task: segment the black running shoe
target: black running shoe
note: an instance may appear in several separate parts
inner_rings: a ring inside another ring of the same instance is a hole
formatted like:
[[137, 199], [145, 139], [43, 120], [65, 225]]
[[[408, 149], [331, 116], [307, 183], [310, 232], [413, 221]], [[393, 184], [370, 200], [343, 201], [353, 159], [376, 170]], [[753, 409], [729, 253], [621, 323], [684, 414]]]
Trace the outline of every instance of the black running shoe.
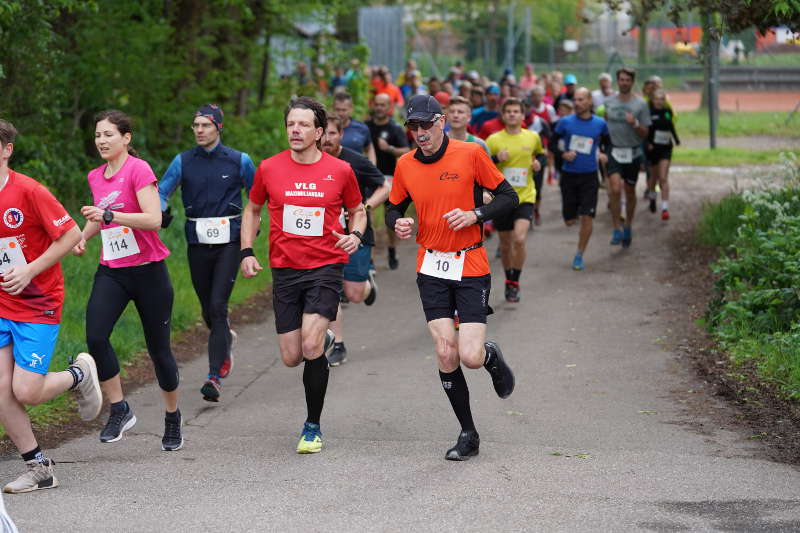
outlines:
[[347, 360], [347, 351], [343, 342], [341, 343], [335, 343], [331, 354], [327, 356], [328, 361], [330, 366], [334, 367], [346, 362]]
[[201, 388], [201, 393], [205, 401], [214, 402], [218, 402], [220, 397], [222, 384], [217, 376], [209, 376], [205, 383]]
[[656, 213], [657, 208], [656, 203], [656, 198], [654, 197], [650, 197], [649, 202], [649, 209], [651, 213]]
[[395, 270], [399, 267], [399, 263], [396, 257], [390, 256], [389, 255], [388, 264], [390, 270]]
[[165, 428], [162, 440], [162, 451], [175, 451], [180, 450], [183, 446], [184, 442], [181, 431], [182, 421], [180, 410], [177, 410], [177, 416], [165, 416]]
[[364, 300], [365, 305], [370, 306], [374, 304], [376, 300], [378, 289], [377, 283], [375, 280], [375, 271], [370, 268], [368, 276], [368, 283], [370, 287], [370, 292]]
[[505, 284], [505, 297], [506, 301], [512, 303], [516, 303], [520, 301], [520, 291], [519, 282], [511, 281], [507, 280]]
[[504, 359], [502, 353], [498, 344], [492, 341], [487, 341], [485, 345], [487, 351], [491, 352], [490, 361], [484, 366], [491, 376], [495, 390], [499, 397], [504, 399], [511, 395], [514, 389], [515, 383], [514, 374]]
[[130, 406], [127, 406], [126, 410], [115, 410], [112, 406], [110, 415], [106, 425], [101, 432], [100, 437], [100, 441], [104, 443], [112, 443], [120, 440], [124, 432], [130, 429], [136, 424], [137, 420]]
[[456, 445], [447, 451], [445, 457], [447, 460], [458, 461], [464, 461], [473, 456], [477, 456], [479, 453], [480, 438], [476, 430], [469, 430], [460, 432]]

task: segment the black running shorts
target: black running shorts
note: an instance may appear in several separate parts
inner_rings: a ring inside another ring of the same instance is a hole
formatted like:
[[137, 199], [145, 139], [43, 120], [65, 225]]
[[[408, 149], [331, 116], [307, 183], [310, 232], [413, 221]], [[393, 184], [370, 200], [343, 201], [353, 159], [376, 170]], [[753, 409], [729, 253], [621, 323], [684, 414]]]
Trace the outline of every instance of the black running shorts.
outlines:
[[344, 264], [334, 264], [311, 269], [272, 268], [273, 282], [273, 305], [275, 316], [275, 326], [278, 334], [287, 333], [301, 328], [303, 314], [319, 314], [332, 321], [336, 319], [342, 286]]
[[620, 163], [614, 158], [613, 153], [608, 155], [607, 171], [609, 176], [616, 174], [620, 175], [624, 183], [632, 186], [636, 185], [640, 168], [644, 162], [644, 159], [640, 149], [637, 156], [633, 158], [631, 163]]
[[459, 281], [448, 280], [417, 273], [417, 283], [424, 312], [428, 322], [443, 318], [453, 318], [456, 310], [461, 323], [486, 323], [486, 316], [491, 313], [488, 303], [491, 284], [491, 275], [487, 275], [475, 277], [464, 277]]
[[647, 159], [650, 164], [653, 165], [664, 159], [668, 159], [671, 160], [672, 156], [672, 145], [654, 145], [653, 149], [647, 152]]
[[513, 230], [516, 219], [524, 219], [529, 221], [529, 222], [533, 220], [534, 210], [534, 203], [525, 202], [519, 204], [513, 211], [503, 217], [495, 218], [493, 221], [496, 231], [509, 231]]
[[595, 217], [596, 211], [599, 185], [597, 172], [581, 173], [573, 173], [562, 171], [561, 178], [559, 182], [562, 196], [562, 214], [565, 221], [574, 220], [580, 215]]

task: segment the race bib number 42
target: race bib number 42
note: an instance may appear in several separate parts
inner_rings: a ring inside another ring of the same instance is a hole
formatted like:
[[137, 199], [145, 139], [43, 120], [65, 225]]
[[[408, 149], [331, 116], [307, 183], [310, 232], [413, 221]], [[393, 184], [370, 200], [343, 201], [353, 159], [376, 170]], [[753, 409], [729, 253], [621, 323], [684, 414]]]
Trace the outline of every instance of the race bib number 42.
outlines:
[[133, 255], [138, 254], [140, 250], [132, 229], [124, 226], [118, 226], [101, 230], [101, 236], [103, 248], [103, 258], [107, 261], [124, 258]]
[[200, 218], [196, 219], [196, 231], [199, 243], [206, 244], [225, 244], [230, 242], [230, 220], [226, 217], [210, 217], [206, 218]]
[[626, 147], [622, 148], [614, 147], [612, 150], [612, 157], [619, 163], [625, 164], [632, 163], [633, 159], [633, 149], [630, 147]]
[[525, 187], [527, 184], [528, 168], [512, 167], [508, 167], [503, 170], [503, 173], [506, 179], [512, 186], [519, 187]]
[[18, 266], [28, 264], [25, 258], [20, 245], [16, 237], [0, 238], [0, 274], [3, 274], [7, 270], [14, 266]]
[[283, 232], [303, 236], [322, 236], [324, 223], [325, 208], [317, 207], [308, 207], [296, 206], [285, 204], [283, 210]]
[[434, 277], [451, 280], [458, 281], [462, 279], [465, 257], [465, 253], [453, 252], [442, 252], [434, 250], [426, 250], [420, 273]]

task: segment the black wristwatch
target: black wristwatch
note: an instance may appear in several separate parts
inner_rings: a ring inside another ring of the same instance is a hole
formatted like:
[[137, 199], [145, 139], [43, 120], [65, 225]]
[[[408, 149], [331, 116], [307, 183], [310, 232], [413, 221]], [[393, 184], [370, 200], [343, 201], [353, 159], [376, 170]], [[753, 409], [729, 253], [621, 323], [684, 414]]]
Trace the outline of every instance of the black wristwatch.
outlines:
[[108, 225], [109, 224], [111, 224], [114, 218], [114, 214], [111, 209], [107, 208], [106, 208], [103, 214], [102, 218], [104, 223]]
[[482, 223], [484, 220], [484, 215], [481, 208], [479, 207], [478, 207], [474, 209], [473, 210], [477, 218], [477, 223]]
[[357, 230], [353, 230], [349, 232], [351, 233], [350, 234], [354, 235], [359, 238], [359, 239], [363, 244], [363, 234]]

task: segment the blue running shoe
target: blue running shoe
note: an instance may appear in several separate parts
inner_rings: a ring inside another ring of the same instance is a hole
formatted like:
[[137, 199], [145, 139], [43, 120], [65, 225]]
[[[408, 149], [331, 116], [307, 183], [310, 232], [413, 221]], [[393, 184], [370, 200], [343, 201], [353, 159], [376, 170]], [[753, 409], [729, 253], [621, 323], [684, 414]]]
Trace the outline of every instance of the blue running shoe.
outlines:
[[572, 266], [573, 270], [578, 271], [582, 271], [584, 270], [584, 266], [581, 254], [576, 254], [573, 261]]
[[619, 229], [615, 227], [612, 234], [612, 238], [610, 242], [611, 245], [619, 245], [622, 241], [623, 236], [623, 232]]
[[622, 242], [622, 247], [627, 249], [631, 245], [632, 239], [632, 230], [630, 226], [625, 226], [623, 231]]
[[323, 442], [322, 439], [322, 435], [319, 424], [305, 422], [297, 448], [297, 454], [304, 454], [317, 453], [321, 451]]

